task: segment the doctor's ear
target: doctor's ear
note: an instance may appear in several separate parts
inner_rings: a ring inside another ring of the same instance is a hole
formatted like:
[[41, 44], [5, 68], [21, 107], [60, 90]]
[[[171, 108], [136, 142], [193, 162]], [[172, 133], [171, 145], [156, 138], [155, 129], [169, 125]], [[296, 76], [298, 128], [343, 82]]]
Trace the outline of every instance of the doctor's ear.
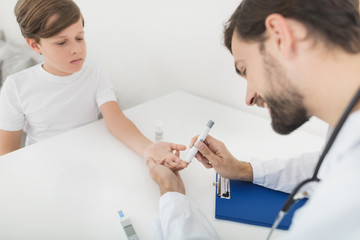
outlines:
[[266, 18], [265, 23], [267, 34], [270, 43], [276, 52], [277, 50], [280, 55], [287, 58], [290, 57], [295, 49], [295, 40], [290, 26], [286, 18], [279, 14], [271, 14]]
[[37, 43], [35, 39], [26, 38], [26, 41], [27, 43], [31, 48], [33, 50], [39, 54], [42, 55], [42, 53], [41, 48], [39, 43]]

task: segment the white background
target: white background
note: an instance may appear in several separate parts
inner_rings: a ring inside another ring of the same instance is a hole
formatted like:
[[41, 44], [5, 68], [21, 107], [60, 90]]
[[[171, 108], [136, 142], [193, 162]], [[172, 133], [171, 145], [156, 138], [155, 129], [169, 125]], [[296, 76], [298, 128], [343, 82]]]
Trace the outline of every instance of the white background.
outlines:
[[[268, 118], [268, 112], [255, 107], [251, 108], [245, 105], [246, 81], [235, 74], [232, 56], [223, 45], [223, 26], [242, 0], [105, 0], [99, 1], [75, 0], [84, 15], [86, 38], [88, 49], [87, 63], [102, 65], [109, 75], [113, 83], [121, 108], [126, 109], [138, 104], [174, 91], [181, 90]], [[4, 29], [7, 39], [16, 44], [25, 45], [13, 12], [16, 0], [0, 0], [0, 29]], [[311, 123], [306, 125], [304, 129], [320, 135], [324, 134], [326, 127], [324, 123], [316, 119], [312, 119]]]

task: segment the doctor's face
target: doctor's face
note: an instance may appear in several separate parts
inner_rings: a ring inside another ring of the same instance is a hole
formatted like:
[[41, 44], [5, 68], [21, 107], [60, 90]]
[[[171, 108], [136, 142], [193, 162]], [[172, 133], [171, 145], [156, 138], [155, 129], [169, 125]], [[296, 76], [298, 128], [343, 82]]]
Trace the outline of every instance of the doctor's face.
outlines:
[[269, 111], [272, 121], [272, 127], [277, 133], [284, 134], [288, 134], [299, 127], [309, 119], [308, 115], [303, 103], [303, 97], [296, 88], [286, 74], [284, 67], [272, 55], [267, 52], [263, 44], [252, 42], [251, 43], [242, 41], [234, 33], [232, 41], [232, 51], [234, 58], [236, 70], [239, 74], [247, 80], [247, 84], [246, 103], [251, 106], [255, 104], [261, 107], [266, 107]]

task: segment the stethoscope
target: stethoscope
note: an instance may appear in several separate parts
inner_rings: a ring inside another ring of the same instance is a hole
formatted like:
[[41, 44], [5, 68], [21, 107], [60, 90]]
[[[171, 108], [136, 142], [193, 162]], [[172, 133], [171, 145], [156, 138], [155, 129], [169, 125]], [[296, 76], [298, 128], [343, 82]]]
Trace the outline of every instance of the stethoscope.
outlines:
[[292, 193], [291, 193], [282, 207], [275, 220], [269, 234], [268, 233], [267, 240], [269, 240], [273, 232], [277, 227], [285, 215], [293, 205], [299, 200], [307, 196], [307, 192], [299, 192], [299, 190], [303, 188], [306, 184], [313, 182], [319, 182], [318, 173], [321, 166], [325, 157], [331, 148], [337, 136], [346, 120], [350, 114], [352, 110], [360, 98], [360, 87], [357, 92], [346, 109], [329, 139], [319, 159], [312, 177], [301, 182], [295, 187]]

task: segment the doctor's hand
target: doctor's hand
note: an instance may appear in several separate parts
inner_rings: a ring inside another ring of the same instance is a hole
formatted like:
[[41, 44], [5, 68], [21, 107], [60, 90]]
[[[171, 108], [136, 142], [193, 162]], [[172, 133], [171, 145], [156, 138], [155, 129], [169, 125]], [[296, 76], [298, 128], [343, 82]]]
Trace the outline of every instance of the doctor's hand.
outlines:
[[[204, 142], [199, 142], [195, 145], [199, 152], [194, 156], [207, 168], [214, 168], [218, 174], [225, 178], [237, 180], [248, 181], [253, 182], [253, 173], [252, 168], [250, 163], [237, 160], [228, 150], [223, 143], [209, 135], [208, 135]], [[194, 145], [198, 136], [196, 136], [191, 140], [190, 147]]]
[[178, 171], [183, 169], [187, 167], [188, 163], [180, 159], [180, 151], [182, 151], [186, 149], [186, 145], [177, 144], [166, 142], [159, 142], [157, 143], [153, 143], [146, 148], [144, 152], [144, 156], [145, 160], [149, 158], [153, 159], [154, 162], [159, 163], [167, 167], [173, 171]]
[[158, 185], [160, 189], [161, 195], [162, 195], [168, 192], [178, 192], [184, 194], [185, 194], [185, 188], [181, 178], [179, 174], [179, 172], [175, 172], [171, 171], [167, 166], [166, 168], [163, 164], [166, 162], [157, 163], [152, 159], [147, 157], [146, 162], [149, 169], [150, 175], [152, 178]]

